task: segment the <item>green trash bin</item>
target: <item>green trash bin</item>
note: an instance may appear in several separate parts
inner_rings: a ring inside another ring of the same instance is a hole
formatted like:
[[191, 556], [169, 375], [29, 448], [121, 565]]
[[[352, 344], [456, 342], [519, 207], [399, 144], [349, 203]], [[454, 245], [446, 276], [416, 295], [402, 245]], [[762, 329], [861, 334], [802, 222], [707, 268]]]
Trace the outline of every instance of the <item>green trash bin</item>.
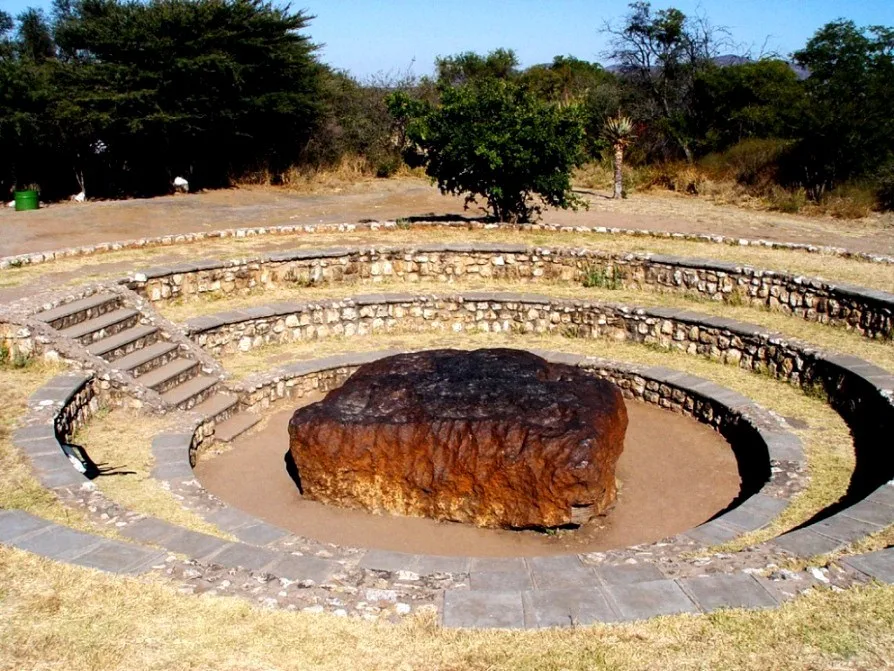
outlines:
[[26, 190], [22, 191], [14, 191], [15, 211], [37, 210], [39, 206], [39, 193], [35, 190]]

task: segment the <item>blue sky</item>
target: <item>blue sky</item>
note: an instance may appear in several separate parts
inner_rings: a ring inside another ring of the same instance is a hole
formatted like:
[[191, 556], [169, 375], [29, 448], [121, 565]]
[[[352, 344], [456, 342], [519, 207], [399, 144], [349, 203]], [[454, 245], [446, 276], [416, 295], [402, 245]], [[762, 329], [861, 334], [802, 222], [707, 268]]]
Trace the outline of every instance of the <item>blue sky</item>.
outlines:
[[[455, 54], [467, 50], [483, 53], [501, 47], [514, 49], [523, 66], [550, 61], [554, 55], [570, 55], [597, 62], [607, 47], [607, 36], [599, 32], [606, 20], [618, 24], [627, 12], [627, 3], [595, 0], [453, 0], [299, 0], [291, 4], [294, 9], [305, 9], [315, 17], [308, 30], [313, 41], [324, 46], [319, 54], [324, 62], [363, 78], [380, 73], [399, 73], [411, 68], [416, 75], [431, 73], [435, 56]], [[735, 41], [757, 56], [763, 48], [786, 55], [801, 47], [821, 25], [841, 17], [852, 19], [859, 25], [894, 25], [894, 0], [716, 0], [666, 2], [657, 0], [652, 3], [654, 8], [676, 7], [688, 14], [704, 13], [713, 25], [728, 27]], [[0, 9], [15, 14], [28, 6], [49, 8], [51, 0], [0, 0]]]

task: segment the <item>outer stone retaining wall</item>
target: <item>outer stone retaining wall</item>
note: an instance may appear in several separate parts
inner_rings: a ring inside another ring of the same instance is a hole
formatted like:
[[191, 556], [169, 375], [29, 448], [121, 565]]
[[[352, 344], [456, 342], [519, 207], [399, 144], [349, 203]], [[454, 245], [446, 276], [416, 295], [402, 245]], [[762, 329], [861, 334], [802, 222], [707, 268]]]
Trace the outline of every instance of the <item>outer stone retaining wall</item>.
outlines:
[[[189, 244], [207, 240], [264, 236], [341, 232], [391, 230], [399, 228], [395, 221], [378, 221], [380, 222], [273, 226], [201, 231], [94, 244], [77, 247], [0, 257], [0, 270], [47, 263], [66, 258], [86, 256], [115, 251]], [[597, 226], [572, 226], [543, 223], [518, 225], [499, 223], [485, 223], [462, 221], [448, 222], [414, 222], [409, 225], [413, 229], [495, 229], [517, 231], [545, 231], [561, 233], [589, 233], [678, 240], [739, 246], [748, 246], [816, 253], [877, 263], [894, 264], [894, 257], [862, 252], [855, 252], [844, 248], [801, 243], [739, 238], [725, 236]]]
[[721, 262], [656, 255], [629, 254], [617, 255], [593, 250], [530, 248], [520, 244], [450, 244], [412, 248], [301, 250], [267, 255], [256, 259], [225, 262], [210, 261], [155, 268], [132, 275], [127, 285], [153, 301], [195, 298], [204, 295], [237, 295], [278, 286], [306, 286], [326, 283], [379, 282], [386, 279], [414, 284], [424, 282], [447, 283], [467, 277], [520, 281], [582, 281], [589, 276], [596, 283], [629, 288], [652, 286], [665, 290], [697, 295], [708, 299], [760, 306], [809, 320], [852, 328], [869, 338], [894, 338], [894, 295], [880, 291]]

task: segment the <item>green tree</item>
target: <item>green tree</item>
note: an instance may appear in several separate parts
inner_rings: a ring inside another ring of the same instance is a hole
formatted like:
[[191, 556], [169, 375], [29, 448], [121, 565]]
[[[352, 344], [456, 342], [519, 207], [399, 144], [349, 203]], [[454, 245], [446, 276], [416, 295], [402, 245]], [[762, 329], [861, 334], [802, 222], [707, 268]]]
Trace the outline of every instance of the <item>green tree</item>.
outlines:
[[437, 80], [440, 85], [447, 86], [457, 86], [494, 79], [512, 79], [518, 76], [518, 59], [513, 50], [500, 48], [493, 51], [484, 56], [471, 52], [466, 52], [450, 57], [437, 58], [435, 64]]
[[48, 197], [68, 195], [90, 183], [91, 195], [155, 194], [168, 191], [173, 177], [183, 175], [196, 187], [226, 184], [231, 177], [262, 166], [277, 171], [301, 160], [320, 115], [320, 79], [323, 68], [316, 62], [313, 45], [303, 32], [312, 17], [260, 0], [55, 0], [51, 25], [40, 11], [26, 10], [14, 25], [5, 13], [0, 19], [0, 156], [0, 182], [4, 188], [35, 180]]
[[592, 63], [570, 56], [556, 56], [551, 63], [532, 66], [521, 73], [519, 80], [522, 85], [543, 100], [567, 106], [574, 104], [585, 104], [592, 95], [603, 88], [616, 86], [616, 78], [597, 63]]
[[622, 78], [632, 87], [631, 98], [625, 102], [637, 121], [645, 122], [651, 133], [656, 134], [655, 145], [666, 153], [674, 145], [690, 162], [694, 159], [693, 142], [688, 124], [692, 101], [693, 82], [700, 71], [709, 66], [722, 40], [723, 31], [711, 27], [705, 18], [690, 18], [674, 7], [653, 12], [649, 2], [640, 1], [629, 4], [630, 12], [621, 27], [606, 26], [604, 30], [612, 36], [611, 49], [606, 56], [617, 65]]
[[807, 103], [803, 84], [787, 62], [767, 59], [755, 62], [721, 67], [711, 66], [703, 69], [695, 77], [693, 94], [692, 123], [702, 151], [720, 151], [748, 138], [796, 138]]
[[891, 102], [894, 98], [894, 28], [877, 26], [860, 29], [851, 21], [841, 20], [824, 25], [794, 57], [811, 73], [805, 84], [809, 104], [804, 115], [800, 141], [791, 157], [789, 172], [791, 179], [803, 183], [814, 198], [819, 198], [823, 192], [849, 179], [871, 174], [887, 163], [894, 161], [894, 115], [891, 111]]
[[525, 222], [542, 211], [542, 206], [573, 209], [580, 203], [571, 191], [570, 170], [582, 162], [583, 126], [576, 108], [564, 108], [541, 101], [514, 82], [490, 77], [472, 85], [441, 87], [441, 102], [436, 105], [412, 99], [404, 93], [389, 97], [389, 107], [397, 119], [406, 121], [406, 135], [410, 146], [406, 153], [408, 161], [425, 165], [426, 172], [437, 184], [442, 193], [466, 194], [466, 206], [482, 197], [495, 219], [507, 222]]

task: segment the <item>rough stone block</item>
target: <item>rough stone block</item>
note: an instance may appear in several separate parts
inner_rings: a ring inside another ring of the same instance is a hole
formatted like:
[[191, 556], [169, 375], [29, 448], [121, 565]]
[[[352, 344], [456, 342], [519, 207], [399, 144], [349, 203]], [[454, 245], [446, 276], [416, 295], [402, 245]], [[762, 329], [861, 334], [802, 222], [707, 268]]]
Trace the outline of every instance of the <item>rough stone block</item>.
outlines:
[[697, 612], [697, 608], [690, 598], [685, 594], [677, 583], [671, 580], [662, 580], [630, 584], [611, 584], [605, 586], [605, 591], [615, 609], [623, 620], [635, 620], [646, 619], [657, 616], [691, 612]]
[[690, 594], [701, 609], [707, 612], [721, 608], [764, 608], [776, 606], [776, 601], [759, 582], [750, 575], [743, 573], [733, 574], [716, 574], [683, 579], [679, 581], [684, 590]]
[[326, 582], [331, 576], [342, 568], [340, 564], [334, 561], [313, 557], [288, 555], [278, 560], [269, 568], [269, 572], [275, 576], [293, 580], [313, 580], [318, 584]]
[[646, 582], [666, 579], [665, 576], [658, 567], [650, 563], [642, 563], [631, 565], [627, 564], [614, 566], [600, 566], [596, 568], [596, 575], [606, 584], [633, 584], [641, 582]]
[[570, 589], [524, 591], [523, 596], [525, 611], [525, 623], [527, 627], [554, 627], [587, 625], [599, 622], [612, 622], [618, 620], [618, 615], [613, 611], [601, 589], [592, 587], [582, 587]]
[[75, 564], [113, 573], [137, 573], [164, 559], [164, 553], [141, 547], [113, 541], [106, 541], [91, 550], [70, 561]]
[[842, 562], [852, 567], [881, 582], [890, 584], [894, 584], [894, 547], [889, 547], [881, 550], [851, 557], [842, 560]]
[[443, 621], [444, 627], [485, 628], [523, 628], [525, 624], [524, 608], [521, 591], [471, 591], [447, 590], [444, 597]]
[[831, 552], [844, 544], [806, 528], [802, 528], [782, 535], [771, 541], [778, 546], [800, 557], [808, 557]]
[[48, 527], [53, 523], [25, 512], [17, 510], [11, 510], [9, 511], [0, 511], [0, 542], [6, 543], [10, 543], [23, 536]]
[[470, 573], [470, 588], [474, 590], [507, 591], [529, 590], [534, 588], [533, 581], [527, 571], [474, 571]]

